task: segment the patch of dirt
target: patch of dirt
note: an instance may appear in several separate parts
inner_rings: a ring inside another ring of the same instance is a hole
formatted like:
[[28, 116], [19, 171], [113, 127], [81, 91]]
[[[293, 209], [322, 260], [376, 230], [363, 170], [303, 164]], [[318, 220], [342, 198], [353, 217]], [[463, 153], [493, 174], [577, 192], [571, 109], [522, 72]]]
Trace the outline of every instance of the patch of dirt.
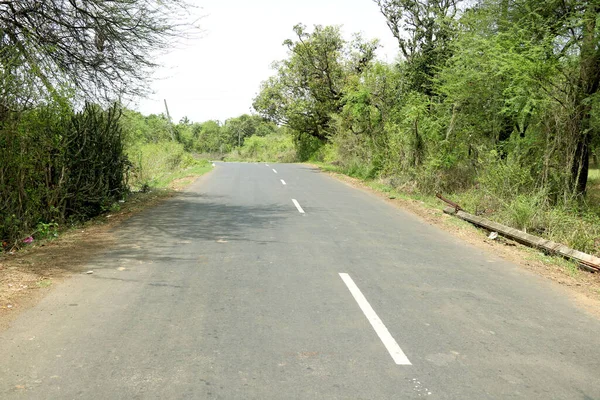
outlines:
[[168, 186], [168, 188], [177, 191], [183, 190], [185, 188], [195, 181], [198, 177], [196, 176], [187, 176], [185, 177], [176, 179], [171, 182]]
[[33, 306], [58, 283], [75, 273], [81, 273], [89, 260], [115, 244], [116, 240], [112, 229], [142, 210], [156, 205], [173, 195], [186, 184], [192, 183], [195, 177], [189, 177], [189, 179], [175, 184], [173, 190], [158, 190], [145, 193], [137, 193], [130, 196], [117, 212], [110, 212], [62, 233], [58, 238], [52, 240], [36, 242], [14, 253], [0, 253], [0, 331], [4, 329], [20, 312]]
[[358, 188], [378, 196], [394, 206], [402, 208], [414, 214], [426, 222], [442, 229], [479, 248], [492, 252], [501, 258], [519, 266], [530, 272], [548, 279], [555, 283], [555, 288], [561, 291], [593, 315], [600, 318], [600, 273], [591, 273], [577, 269], [559, 257], [546, 256], [538, 250], [529, 248], [507, 239], [500, 237], [494, 241], [487, 238], [488, 232], [477, 228], [470, 224], [455, 217], [444, 214], [442, 210], [445, 205], [440, 202], [440, 209], [431, 208], [421, 201], [404, 199], [390, 199], [388, 194], [371, 188], [362, 181], [339, 173], [331, 172], [324, 172], [353, 187]]

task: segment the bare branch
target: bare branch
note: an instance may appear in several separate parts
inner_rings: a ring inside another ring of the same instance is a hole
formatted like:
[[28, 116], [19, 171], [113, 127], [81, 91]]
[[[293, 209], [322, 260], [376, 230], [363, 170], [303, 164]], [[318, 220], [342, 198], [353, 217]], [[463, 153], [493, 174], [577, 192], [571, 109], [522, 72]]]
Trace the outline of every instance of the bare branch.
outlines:
[[151, 72], [157, 65], [154, 60], [159, 53], [173, 46], [175, 42], [198, 30], [189, 20], [189, 4], [182, 0], [0, 0], [0, 79], [5, 80], [19, 76], [33, 88], [46, 87], [50, 92], [71, 89], [86, 100], [102, 100], [107, 98], [137, 96], [146, 94]]

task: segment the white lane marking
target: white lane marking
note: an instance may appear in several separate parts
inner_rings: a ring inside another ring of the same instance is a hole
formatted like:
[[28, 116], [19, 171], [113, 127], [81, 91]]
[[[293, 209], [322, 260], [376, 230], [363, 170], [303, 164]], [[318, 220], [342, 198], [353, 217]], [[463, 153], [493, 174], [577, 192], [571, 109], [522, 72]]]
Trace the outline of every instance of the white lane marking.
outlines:
[[265, 164], [265, 166], [269, 167], [269, 164]]
[[292, 199], [292, 201], [300, 213], [304, 214], [305, 213], [304, 211], [296, 199]]
[[284, 185], [286, 185], [286, 182], [282, 179], [281, 178], [281, 183]]
[[371, 306], [360, 290], [356, 285], [350, 276], [346, 273], [338, 273], [346, 285], [377, 334], [384, 345], [397, 365], [412, 365], [406, 356], [381, 320]]
[[273, 170], [272, 168], [273, 172], [277, 174], [277, 172], [274, 168]]

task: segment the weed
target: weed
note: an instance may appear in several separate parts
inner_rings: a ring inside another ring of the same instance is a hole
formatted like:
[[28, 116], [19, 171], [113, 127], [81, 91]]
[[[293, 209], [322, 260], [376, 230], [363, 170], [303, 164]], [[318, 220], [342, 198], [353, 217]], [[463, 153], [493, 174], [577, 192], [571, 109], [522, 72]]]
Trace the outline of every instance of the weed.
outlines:
[[540, 206], [540, 198], [536, 196], [518, 195], [514, 200], [510, 202], [504, 210], [505, 215], [503, 219], [508, 222], [509, 225], [515, 228], [525, 231], [532, 227]]
[[568, 273], [571, 277], [575, 277], [579, 274], [580, 270], [576, 263], [572, 262], [567, 262], [564, 267]]
[[169, 173], [165, 174], [155, 181], [154, 187], [159, 188], [165, 188], [175, 180], [191, 176], [198, 176], [203, 174], [211, 170], [212, 168], [210, 164], [207, 160], [196, 160], [192, 166]]
[[36, 282], [36, 285], [41, 288], [46, 288], [52, 285], [52, 281], [48, 279], [43, 279], [43, 280]]
[[36, 235], [37, 239], [45, 239], [54, 238], [58, 236], [58, 230], [59, 226], [56, 222], [52, 222], [48, 223], [38, 222], [36, 229]]

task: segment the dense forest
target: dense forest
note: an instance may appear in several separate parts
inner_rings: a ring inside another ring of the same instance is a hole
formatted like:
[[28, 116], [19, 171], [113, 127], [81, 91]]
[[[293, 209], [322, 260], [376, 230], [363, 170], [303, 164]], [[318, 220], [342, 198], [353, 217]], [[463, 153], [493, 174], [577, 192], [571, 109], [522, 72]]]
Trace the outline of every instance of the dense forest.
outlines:
[[153, 63], [150, 50], [165, 49], [182, 34], [177, 18], [186, 3], [151, 0], [115, 0], [112, 7], [100, 0], [80, 3], [21, 0], [0, 3], [0, 237], [7, 248], [48, 226], [86, 219], [107, 210], [133, 190], [148, 190], [170, 172], [213, 159], [286, 162], [311, 161], [362, 179], [376, 181], [384, 188], [423, 198], [438, 193], [447, 194], [469, 211], [569, 244], [583, 251], [600, 252], [599, 98], [600, 68], [600, 1], [568, 0], [374, 0], [397, 42], [399, 58], [390, 64], [377, 59], [378, 41], [357, 34], [347, 41], [338, 26], [293, 26], [292, 38], [283, 42], [289, 56], [274, 63], [274, 75], [262, 83], [252, 105], [256, 113], [218, 121], [192, 122], [185, 118], [175, 124], [164, 115], [145, 116], [121, 106], [120, 98], [144, 96]]

